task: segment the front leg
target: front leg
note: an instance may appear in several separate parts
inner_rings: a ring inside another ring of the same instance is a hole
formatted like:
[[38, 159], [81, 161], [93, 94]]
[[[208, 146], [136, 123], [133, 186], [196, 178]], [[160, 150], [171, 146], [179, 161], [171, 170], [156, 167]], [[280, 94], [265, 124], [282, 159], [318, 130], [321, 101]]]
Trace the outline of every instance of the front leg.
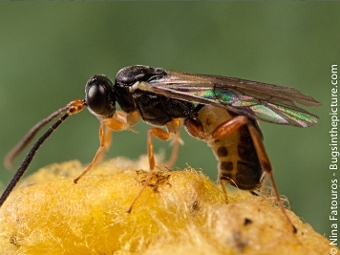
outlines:
[[109, 148], [111, 144], [112, 137], [111, 132], [112, 130], [115, 131], [132, 130], [130, 126], [131, 125], [127, 123], [126, 118], [127, 115], [123, 112], [119, 111], [118, 110], [112, 118], [108, 118], [102, 119], [100, 123], [99, 134], [100, 145], [94, 157], [91, 162], [86, 168], [78, 177], [74, 179], [74, 183], [76, 183], [85, 175], [91, 170], [91, 168], [103, 158], [105, 153]]

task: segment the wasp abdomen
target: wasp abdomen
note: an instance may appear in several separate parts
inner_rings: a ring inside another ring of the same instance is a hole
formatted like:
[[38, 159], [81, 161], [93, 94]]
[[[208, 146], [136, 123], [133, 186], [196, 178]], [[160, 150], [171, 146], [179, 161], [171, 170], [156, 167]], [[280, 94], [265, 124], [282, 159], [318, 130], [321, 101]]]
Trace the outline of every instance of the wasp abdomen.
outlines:
[[247, 145], [241, 144], [230, 144], [229, 146], [225, 146], [225, 139], [221, 139], [217, 142], [209, 143], [209, 145], [213, 150], [218, 162], [219, 175], [219, 179], [225, 180], [235, 186], [243, 190], [253, 190], [259, 187], [263, 177], [263, 171], [259, 161], [257, 157], [255, 149], [252, 144]]
[[219, 126], [236, 116], [225, 109], [208, 105], [204, 105], [198, 112], [198, 118], [201, 123], [203, 130], [207, 138], [203, 138], [213, 150], [215, 156], [218, 161], [219, 179], [224, 180], [237, 187], [243, 190], [253, 190], [259, 187], [263, 178], [263, 170], [260, 163], [250, 134], [247, 125], [242, 126], [232, 133], [226, 136], [216, 140], [211, 139], [210, 136], [216, 129]]
[[237, 151], [235, 151], [232, 155], [226, 156], [221, 156], [221, 148], [225, 148], [222, 150], [224, 151], [229, 148], [224, 146], [218, 147], [218, 144], [214, 143], [211, 146], [218, 161], [219, 177], [220, 179], [228, 181], [231, 184], [243, 190], [253, 190], [259, 187], [262, 180], [263, 171], [257, 157], [250, 159], [247, 154], [246, 159], [242, 158], [242, 153], [248, 152], [250, 155], [254, 153], [254, 148], [250, 148], [246, 151], [243, 145], [239, 146], [235, 145], [231, 145], [230, 150], [234, 150], [233, 146], [237, 147]]

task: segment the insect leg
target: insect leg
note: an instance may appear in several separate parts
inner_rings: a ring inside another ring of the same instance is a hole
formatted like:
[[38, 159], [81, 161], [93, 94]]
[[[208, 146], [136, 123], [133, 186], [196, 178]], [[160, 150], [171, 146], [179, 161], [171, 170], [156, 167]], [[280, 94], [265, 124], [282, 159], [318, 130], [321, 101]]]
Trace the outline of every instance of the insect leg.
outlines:
[[112, 141], [112, 130], [106, 125], [104, 125], [104, 138], [105, 142], [103, 150], [99, 153], [97, 158], [96, 163], [98, 163], [102, 161], [106, 153], [109, 149], [111, 145]]
[[81, 174], [76, 178], [75, 178], [73, 182], [76, 184], [83, 176], [87, 174], [96, 163], [97, 161], [101, 156], [106, 147], [105, 125], [104, 121], [101, 121], [99, 130], [100, 144], [99, 148], [98, 148], [96, 153], [94, 157], [91, 162]]
[[148, 148], [148, 152], [149, 164], [150, 170], [145, 180], [144, 184], [142, 188], [138, 194], [132, 202], [131, 205], [127, 211], [127, 213], [131, 213], [132, 210], [134, 205], [149, 184], [153, 173], [153, 170], [155, 166], [154, 152], [153, 147], [152, 136], [156, 136], [159, 139], [165, 141], [171, 139], [172, 137], [170, 133], [162, 129], [158, 128], [150, 128], [148, 132], [147, 144]]
[[105, 153], [109, 148], [111, 144], [112, 137], [111, 132], [111, 130], [118, 131], [120, 131], [130, 129], [130, 125], [126, 123], [123, 118], [120, 118], [123, 116], [119, 116], [115, 115], [114, 117], [101, 120], [99, 131], [99, 135], [100, 145], [94, 157], [91, 162], [83, 172], [75, 179], [74, 178], [74, 183], [76, 183], [85, 175], [90, 171], [92, 167], [102, 159]]
[[174, 133], [175, 135], [172, 140], [170, 144], [172, 147], [172, 152], [170, 157], [167, 162], [164, 163], [165, 166], [170, 167], [174, 165], [177, 159], [179, 150], [179, 146], [184, 144], [183, 140], [180, 137], [180, 133], [179, 133], [182, 123], [182, 119], [180, 118], [174, 118], [166, 124], [166, 127], [169, 133]]
[[170, 144], [172, 146], [172, 150], [171, 155], [168, 160], [163, 164], [168, 167], [172, 167], [175, 163], [177, 161], [179, 149], [180, 145], [183, 145], [184, 143], [180, 136], [180, 133], [176, 133]]
[[113, 119], [105, 119], [104, 122], [107, 122], [107, 126], [106, 124], [104, 129], [105, 137], [105, 147], [98, 156], [97, 163], [102, 161], [103, 158], [105, 154], [109, 149], [111, 145], [112, 141], [112, 130], [119, 131], [121, 131], [125, 129], [130, 129], [130, 125], [126, 124], [127, 122], [127, 114], [121, 111], [116, 111], [115, 115]]
[[265, 149], [263, 142], [259, 133], [253, 125], [248, 121], [247, 117], [243, 116], [237, 116], [221, 124], [216, 128], [212, 134], [212, 139], [219, 139], [224, 137], [234, 132], [243, 125], [247, 125], [254, 144], [255, 149], [260, 162], [263, 169], [268, 175], [270, 179], [274, 192], [275, 197], [278, 204], [283, 214], [292, 228], [295, 234], [297, 230], [288, 216], [282, 203], [274, 178], [272, 171], [273, 169], [268, 156]]

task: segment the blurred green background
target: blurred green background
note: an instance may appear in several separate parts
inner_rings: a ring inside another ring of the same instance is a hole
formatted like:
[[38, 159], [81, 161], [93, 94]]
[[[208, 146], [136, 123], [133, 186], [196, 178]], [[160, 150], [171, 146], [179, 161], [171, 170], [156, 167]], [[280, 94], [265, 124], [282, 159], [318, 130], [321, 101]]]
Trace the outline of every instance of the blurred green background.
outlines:
[[[32, 2], [28, 3], [0, 3], [0, 114], [1, 118], [0, 133], [0, 159], [4, 156], [34, 124], [73, 99], [84, 97], [84, 86], [89, 77], [97, 73], [103, 73], [114, 79], [116, 72], [122, 67], [139, 64], [179, 71], [225, 75], [294, 87], [322, 102], [323, 106], [319, 108], [308, 108], [309, 111], [320, 116], [321, 120], [316, 126], [306, 129], [261, 123], [262, 130], [265, 136], [265, 144], [274, 168], [274, 173], [280, 193], [289, 197], [292, 210], [322, 234], [329, 235], [330, 187], [331, 172], [327, 169], [330, 162], [329, 136], [330, 68], [331, 64], [340, 64], [340, 44], [339, 21], [340, 5], [336, 3], [252, 3], [248, 2], [238, 3], [225, 2], [211, 3], [110, 2], [90, 3], [51, 3]], [[84, 163], [90, 162], [98, 146], [98, 120], [85, 110], [78, 115], [69, 118], [41, 148], [29, 168], [28, 173], [50, 163], [78, 159]], [[181, 148], [177, 167], [182, 168], [187, 164], [201, 169], [213, 179], [217, 179], [217, 162], [207, 145], [190, 137], [182, 130], [185, 146]], [[113, 144], [107, 157], [124, 156], [135, 158], [146, 153], [146, 131], [150, 127], [142, 122], [135, 127], [141, 133], [135, 134], [128, 132], [114, 133]], [[0, 176], [3, 186], [8, 183], [13, 174], [2, 166]], [[169, 153], [168, 143], [156, 141], [156, 152], [163, 148]], [[24, 154], [14, 163], [17, 167]]]

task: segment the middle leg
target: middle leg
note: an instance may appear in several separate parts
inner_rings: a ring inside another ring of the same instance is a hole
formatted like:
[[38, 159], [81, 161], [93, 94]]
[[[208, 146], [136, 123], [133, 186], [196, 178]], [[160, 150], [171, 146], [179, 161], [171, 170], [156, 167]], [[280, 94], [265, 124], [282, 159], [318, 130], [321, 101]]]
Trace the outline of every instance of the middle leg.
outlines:
[[171, 139], [172, 135], [168, 132], [162, 129], [158, 128], [151, 128], [148, 132], [147, 144], [148, 150], [148, 154], [149, 164], [150, 170], [145, 180], [144, 184], [142, 188], [138, 194], [132, 202], [131, 205], [127, 211], [127, 213], [131, 213], [133, 207], [142, 194], [146, 188], [150, 183], [150, 181], [155, 165], [154, 153], [152, 137], [154, 136], [161, 140], [165, 141]]

